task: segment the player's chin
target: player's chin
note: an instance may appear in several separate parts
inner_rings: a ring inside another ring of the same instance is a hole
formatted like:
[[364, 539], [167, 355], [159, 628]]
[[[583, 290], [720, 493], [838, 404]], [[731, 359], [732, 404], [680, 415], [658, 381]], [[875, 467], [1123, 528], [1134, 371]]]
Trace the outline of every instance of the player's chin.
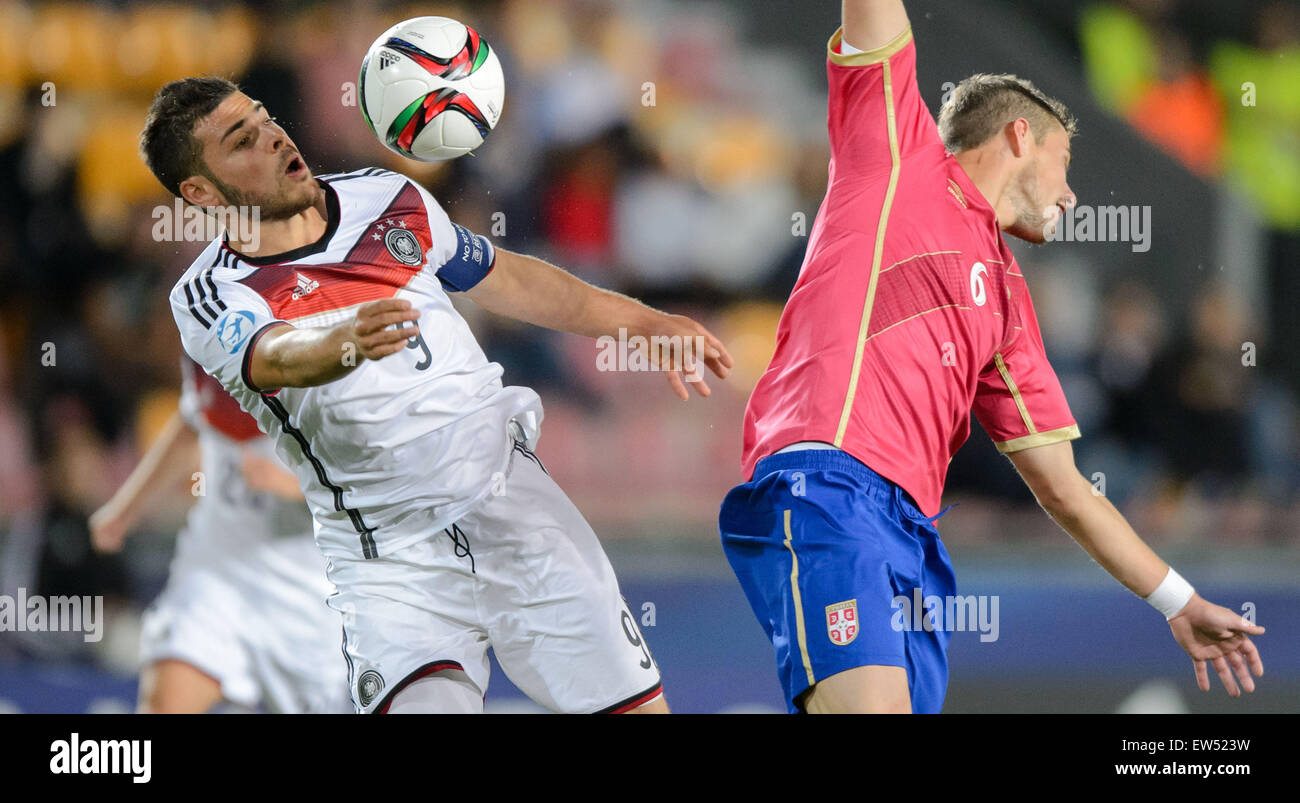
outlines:
[[1035, 244], [1042, 244], [1047, 242], [1047, 226], [1041, 221], [1036, 224], [1019, 220], [1005, 230], [1009, 234], [1025, 241]]

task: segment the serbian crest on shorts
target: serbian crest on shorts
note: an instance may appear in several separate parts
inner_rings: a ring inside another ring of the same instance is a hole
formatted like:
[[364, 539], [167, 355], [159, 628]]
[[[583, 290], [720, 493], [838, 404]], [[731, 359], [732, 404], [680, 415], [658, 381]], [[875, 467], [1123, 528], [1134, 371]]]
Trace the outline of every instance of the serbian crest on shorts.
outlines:
[[358, 680], [358, 695], [362, 707], [369, 706], [384, 688], [384, 681], [381, 675], [375, 670], [366, 670]]
[[858, 636], [859, 625], [856, 599], [825, 606], [828, 635], [833, 644], [841, 646], [851, 643]]

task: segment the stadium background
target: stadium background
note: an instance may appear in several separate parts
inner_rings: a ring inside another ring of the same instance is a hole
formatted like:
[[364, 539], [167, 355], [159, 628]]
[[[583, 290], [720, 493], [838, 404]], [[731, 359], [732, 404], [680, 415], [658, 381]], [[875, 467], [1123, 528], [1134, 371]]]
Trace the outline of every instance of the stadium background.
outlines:
[[[85, 519], [121, 483], [177, 401], [179, 345], [165, 293], [202, 245], [155, 241], [151, 210], [172, 203], [136, 157], [136, 140], [151, 94], [167, 79], [208, 72], [232, 76], [280, 118], [317, 174], [378, 164], [418, 177], [464, 224], [511, 248], [544, 256], [595, 282], [703, 320], [728, 343], [739, 368], [708, 400], [676, 401], [659, 375], [598, 373], [595, 344], [466, 311], [489, 356], [504, 365], [506, 382], [537, 387], [547, 408], [539, 454], [601, 535], [663, 670], [670, 701], [678, 711], [777, 710], [781, 703], [770, 651], [723, 559], [716, 537], [716, 506], [739, 477], [740, 421], [748, 391], [768, 360], [781, 304], [793, 283], [826, 180], [824, 42], [838, 24], [839, 2], [523, 1], [383, 6], [360, 3], [0, 3], [0, 594], [104, 594], [108, 621], [103, 641], [86, 645], [78, 634], [0, 633], [0, 711], [127, 711], [134, 699], [139, 614], [161, 587], [188, 495], [177, 488], [115, 557], [91, 551]], [[1083, 205], [1150, 206], [1151, 249], [1137, 252], [1128, 242], [1013, 245], [1034, 294], [1048, 349], [1085, 437], [1075, 443], [1079, 466], [1126, 514], [1139, 532], [1210, 600], [1237, 609], [1249, 602], [1270, 633], [1257, 640], [1267, 669], [1257, 692], [1238, 700], [1196, 691], [1190, 666], [1157, 614], [1110, 578], [1046, 518], [978, 426], [951, 466], [945, 502], [958, 505], [938, 522], [957, 569], [960, 593], [999, 596], [999, 639], [955, 634], [947, 712], [1300, 711], [1300, 494], [1300, 362], [1294, 353], [1300, 322], [1300, 11], [1295, 3], [1131, 0], [1047, 2], [911, 0], [922, 93], [933, 113], [952, 84], [975, 71], [1020, 73], [1066, 102], [1080, 119], [1070, 180]], [[449, 15], [477, 27], [501, 55], [508, 79], [504, 119], [476, 156], [436, 167], [399, 160], [374, 141], [347, 96], [363, 51], [393, 21], [426, 14]], [[488, 693], [490, 710], [529, 710], [499, 670]]]

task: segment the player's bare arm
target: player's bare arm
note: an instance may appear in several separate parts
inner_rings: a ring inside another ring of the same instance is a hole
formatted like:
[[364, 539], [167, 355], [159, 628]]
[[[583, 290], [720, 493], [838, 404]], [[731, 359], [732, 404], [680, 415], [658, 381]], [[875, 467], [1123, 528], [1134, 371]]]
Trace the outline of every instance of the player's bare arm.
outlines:
[[[489, 311], [547, 328], [595, 338], [606, 335], [617, 337], [621, 328], [629, 335], [676, 337], [685, 345], [685, 354], [665, 355], [673, 360], [675, 370], [667, 371], [669, 383], [680, 399], [688, 399], [687, 382], [702, 396], [709, 396], [710, 389], [695, 365], [699, 359], [719, 378], [725, 378], [733, 364], [732, 358], [718, 338], [692, 319], [655, 310], [632, 298], [595, 287], [544, 261], [498, 248], [494, 268], [485, 278], [466, 293], [471, 300]], [[694, 345], [696, 336], [704, 338], [704, 354], [696, 355]]]
[[882, 47], [894, 39], [908, 27], [909, 23], [902, 0], [842, 0], [842, 13], [843, 39], [857, 49], [867, 51]]
[[[1009, 457], [1045, 511], [1083, 547], [1108, 573], [1136, 595], [1146, 598], [1158, 587], [1170, 569], [1137, 535], [1120, 512], [1085, 479], [1076, 468], [1071, 443], [1066, 441], [1010, 453]], [[1264, 669], [1258, 651], [1248, 636], [1264, 634], [1265, 628], [1246, 621], [1242, 616], [1193, 594], [1186, 606], [1168, 621], [1174, 638], [1193, 659], [1198, 685], [1203, 691], [1210, 691], [1207, 663], [1212, 664], [1230, 696], [1255, 690], [1251, 672], [1261, 677]]]
[[419, 333], [417, 321], [419, 314], [407, 300], [389, 298], [360, 305], [353, 318], [329, 328], [300, 329], [287, 324], [269, 329], [255, 343], [249, 366], [249, 379], [261, 391], [271, 391], [284, 387], [314, 387], [336, 380], [349, 373], [364, 359], [377, 360], [403, 350], [409, 339]]
[[128, 532], [138, 520], [148, 502], [158, 494], [165, 492], [181, 481], [188, 478], [197, 464], [198, 436], [177, 411], [166, 423], [158, 436], [124, 483], [107, 502], [92, 514], [89, 521], [92, 545], [100, 552], [115, 552], [121, 548]]

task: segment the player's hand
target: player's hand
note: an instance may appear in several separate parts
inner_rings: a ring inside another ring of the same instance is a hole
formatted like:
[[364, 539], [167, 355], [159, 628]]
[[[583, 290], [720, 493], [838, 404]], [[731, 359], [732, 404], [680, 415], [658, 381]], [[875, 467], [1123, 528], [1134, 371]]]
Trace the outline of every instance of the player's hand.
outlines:
[[711, 391], [704, 379], [701, 365], [708, 367], [718, 378], [725, 379], [734, 363], [732, 358], [720, 340], [699, 323], [687, 317], [678, 315], [662, 315], [647, 336], [647, 340], [653, 345], [652, 337], [668, 338], [659, 349], [651, 347], [649, 357], [652, 365], [666, 372], [669, 384], [680, 399], [689, 400], [689, 393], [685, 385], [690, 384], [702, 398], [709, 396]]
[[245, 448], [242, 453], [241, 469], [247, 485], [254, 490], [269, 493], [285, 500], [299, 500], [303, 498], [296, 476], [276, 462], [261, 456]]
[[[362, 357], [373, 361], [405, 349], [409, 339], [419, 334], [417, 321], [420, 315], [408, 300], [390, 298], [364, 304], [359, 307], [351, 327], [351, 337]], [[399, 327], [395, 329], [387, 328], [395, 324]]]
[[1168, 622], [1174, 638], [1192, 658], [1199, 689], [1209, 692], [1211, 685], [1206, 664], [1212, 664], [1229, 695], [1233, 697], [1240, 696], [1242, 687], [1247, 692], [1253, 692], [1255, 687], [1251, 674], [1262, 677], [1263, 665], [1258, 650], [1247, 635], [1262, 635], [1266, 629], [1251, 623], [1229, 609], [1212, 604], [1195, 594], [1188, 604]]
[[104, 553], [116, 552], [120, 550], [126, 537], [129, 522], [127, 512], [120, 506], [111, 500], [90, 515], [89, 526], [92, 546], [98, 551]]

